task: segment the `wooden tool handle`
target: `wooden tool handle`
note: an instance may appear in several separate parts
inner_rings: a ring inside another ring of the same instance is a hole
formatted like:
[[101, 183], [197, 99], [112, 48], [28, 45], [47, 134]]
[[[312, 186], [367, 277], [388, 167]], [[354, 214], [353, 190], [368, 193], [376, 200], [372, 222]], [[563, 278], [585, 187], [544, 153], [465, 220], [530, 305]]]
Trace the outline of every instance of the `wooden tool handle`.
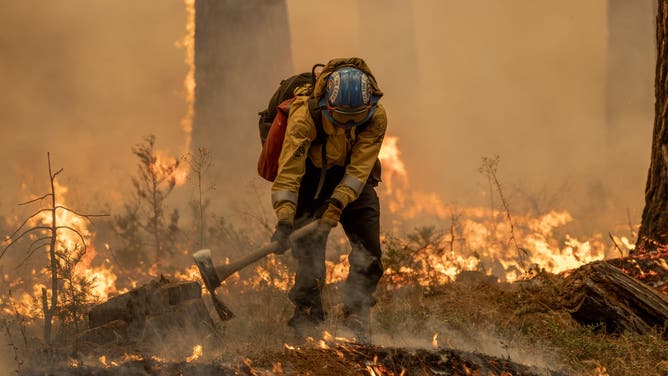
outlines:
[[[274, 241], [236, 261], [229, 264], [216, 266], [215, 269], [218, 276], [221, 281], [225, 280], [230, 275], [263, 258], [272, 253], [280, 252], [283, 248], [278, 241]], [[289, 239], [291, 243], [315, 231], [319, 225], [319, 221], [317, 220], [296, 230], [290, 235]]]

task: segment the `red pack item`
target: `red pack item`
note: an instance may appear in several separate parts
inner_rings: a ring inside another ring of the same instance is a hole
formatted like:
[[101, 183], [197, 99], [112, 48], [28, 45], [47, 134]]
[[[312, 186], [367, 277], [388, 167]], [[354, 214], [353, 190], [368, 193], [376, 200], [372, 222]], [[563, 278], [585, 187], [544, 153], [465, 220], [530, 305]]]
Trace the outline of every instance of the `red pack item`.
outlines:
[[278, 110], [274, 118], [261, 152], [259, 157], [257, 166], [259, 175], [272, 183], [277, 178], [279, 159], [287, 127], [287, 121], [290, 107], [295, 98], [293, 97], [284, 101], [278, 106]]

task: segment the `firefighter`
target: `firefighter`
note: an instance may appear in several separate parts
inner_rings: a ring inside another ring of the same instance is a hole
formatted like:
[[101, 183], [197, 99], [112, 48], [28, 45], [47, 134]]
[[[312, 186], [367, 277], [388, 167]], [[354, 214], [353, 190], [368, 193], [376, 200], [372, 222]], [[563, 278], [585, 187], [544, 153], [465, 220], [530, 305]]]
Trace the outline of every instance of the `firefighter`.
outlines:
[[[350, 269], [343, 287], [343, 322], [362, 340], [368, 339], [370, 309], [376, 302], [374, 294], [383, 271], [379, 235], [379, 201], [375, 189], [380, 179], [378, 156], [386, 129], [386, 112], [378, 100], [383, 95], [363, 60], [356, 58], [331, 60], [318, 77], [310, 100], [316, 101], [326, 136], [324, 142], [317, 142], [318, 131], [308, 106], [309, 96], [297, 97], [290, 109], [284, 143], [280, 156], [278, 174], [272, 186], [272, 202], [278, 221], [272, 239], [292, 248], [292, 254], [297, 261], [295, 282], [288, 295], [295, 306], [294, 314], [287, 323], [299, 333], [310, 333], [326, 319], [321, 298], [321, 292], [326, 279], [325, 252], [329, 231], [340, 222], [352, 248], [348, 257]], [[291, 244], [287, 244], [290, 232], [314, 220], [319, 219], [318, 231]]]

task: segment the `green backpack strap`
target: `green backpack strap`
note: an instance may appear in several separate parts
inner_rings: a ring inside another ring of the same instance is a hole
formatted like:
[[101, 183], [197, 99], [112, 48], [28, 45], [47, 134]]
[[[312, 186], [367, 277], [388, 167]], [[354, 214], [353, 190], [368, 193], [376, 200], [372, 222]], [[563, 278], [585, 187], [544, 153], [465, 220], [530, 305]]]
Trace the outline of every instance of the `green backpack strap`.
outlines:
[[322, 121], [322, 109], [318, 107], [318, 99], [312, 96], [308, 99], [308, 106], [309, 112], [314, 122], [317, 132], [317, 136], [313, 143], [314, 144], [321, 144], [321, 155], [322, 165], [320, 177], [317, 189], [315, 194], [314, 199], [318, 199], [325, 182], [327, 167], [327, 155], [326, 151], [327, 135], [324, 129]]

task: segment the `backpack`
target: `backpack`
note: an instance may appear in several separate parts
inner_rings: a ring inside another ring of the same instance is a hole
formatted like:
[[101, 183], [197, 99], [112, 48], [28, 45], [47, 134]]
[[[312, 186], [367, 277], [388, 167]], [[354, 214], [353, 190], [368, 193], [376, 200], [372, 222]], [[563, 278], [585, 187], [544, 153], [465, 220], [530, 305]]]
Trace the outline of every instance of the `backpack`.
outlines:
[[[311, 71], [292, 76], [281, 81], [278, 88], [272, 96], [266, 109], [259, 113], [259, 132], [262, 148], [257, 164], [258, 174], [266, 180], [273, 182], [277, 176], [278, 168], [278, 163], [287, 126], [287, 120], [292, 102], [296, 99], [295, 90], [303, 88], [307, 90], [299, 95], [311, 95], [315, 82], [315, 69], [324, 64], [316, 64]], [[314, 121], [318, 135], [313, 144], [324, 144], [326, 140], [326, 134], [322, 125], [321, 111], [317, 106], [316, 98], [311, 98], [308, 103], [309, 112]]]
[[[292, 76], [281, 81], [278, 88], [272, 96], [266, 109], [258, 113], [260, 117], [259, 122], [259, 130], [262, 147], [257, 166], [258, 174], [266, 180], [273, 182], [278, 174], [278, 163], [285, 135], [290, 106], [295, 99], [295, 90], [301, 88], [307, 89], [303, 95], [309, 95], [308, 106], [309, 112], [315, 124], [318, 137], [311, 144], [323, 144], [321, 149], [323, 164], [319, 183], [315, 196], [318, 197], [324, 182], [327, 168], [326, 153], [326, 135], [322, 123], [321, 110], [318, 106], [318, 100], [324, 94], [326, 77], [338, 68], [345, 66], [350, 66], [358, 68], [367, 74], [371, 80], [372, 88], [375, 95], [383, 96], [369, 68], [363, 60], [359, 58], [332, 59], [327, 65], [319, 64], [314, 65], [311, 71]], [[371, 176], [374, 186], [380, 182], [381, 169], [380, 161], [376, 160]], [[320, 73], [321, 79], [316, 80], [315, 70], [319, 67], [323, 68]], [[366, 125], [357, 127], [356, 132], [361, 131]]]

